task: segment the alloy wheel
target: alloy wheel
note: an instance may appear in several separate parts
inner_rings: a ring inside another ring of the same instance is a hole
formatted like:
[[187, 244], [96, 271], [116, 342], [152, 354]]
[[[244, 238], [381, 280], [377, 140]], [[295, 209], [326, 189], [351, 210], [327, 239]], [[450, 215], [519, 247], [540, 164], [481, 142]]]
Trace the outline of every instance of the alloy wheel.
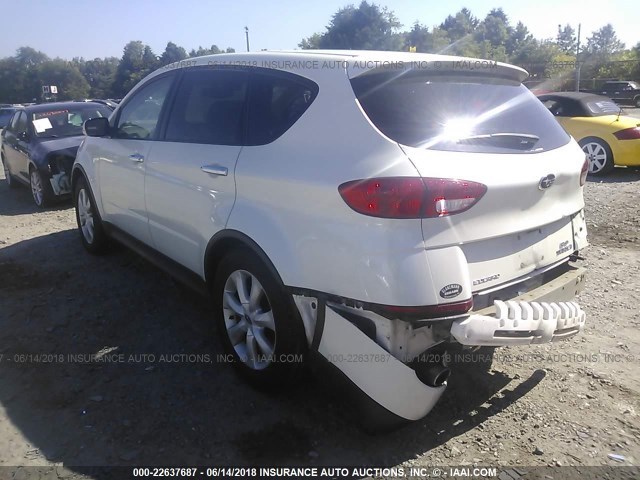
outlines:
[[270, 302], [264, 289], [256, 277], [246, 270], [236, 270], [229, 275], [226, 281], [223, 294], [223, 307], [224, 321], [227, 335], [236, 353], [242, 362], [253, 370], [264, 370], [272, 361], [275, 350], [276, 334], [274, 317]]

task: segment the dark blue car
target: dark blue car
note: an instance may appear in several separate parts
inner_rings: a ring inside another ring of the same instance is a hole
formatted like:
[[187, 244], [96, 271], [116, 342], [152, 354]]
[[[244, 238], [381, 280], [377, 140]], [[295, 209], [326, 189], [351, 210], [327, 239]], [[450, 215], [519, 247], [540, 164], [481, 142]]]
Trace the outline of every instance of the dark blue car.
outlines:
[[8, 124], [2, 132], [1, 155], [6, 180], [10, 187], [17, 187], [20, 183], [30, 186], [34, 201], [38, 207], [45, 207], [58, 197], [67, 196], [71, 193], [69, 176], [79, 145], [84, 137], [82, 128], [83, 122], [91, 118], [108, 117], [113, 110], [103, 104], [88, 102], [59, 102], [16, 108]]

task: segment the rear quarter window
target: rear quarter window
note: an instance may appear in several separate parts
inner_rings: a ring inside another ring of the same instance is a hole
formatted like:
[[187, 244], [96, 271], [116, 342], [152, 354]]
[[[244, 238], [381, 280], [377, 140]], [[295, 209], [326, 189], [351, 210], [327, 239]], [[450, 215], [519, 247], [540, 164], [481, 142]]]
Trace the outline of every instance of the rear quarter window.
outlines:
[[250, 88], [248, 120], [248, 145], [263, 145], [273, 142], [281, 136], [295, 123], [299, 120], [313, 102], [318, 94], [318, 86], [314, 82], [294, 74], [283, 72], [255, 71], [252, 75]]
[[410, 71], [400, 75], [396, 72], [369, 73], [350, 80], [355, 94], [364, 111], [374, 125], [389, 138], [403, 145], [438, 150], [489, 153], [511, 153], [516, 152], [535, 153], [557, 148], [568, 143], [571, 139], [543, 104], [524, 86], [518, 82], [500, 78], [455, 74], [434, 75], [429, 72]]

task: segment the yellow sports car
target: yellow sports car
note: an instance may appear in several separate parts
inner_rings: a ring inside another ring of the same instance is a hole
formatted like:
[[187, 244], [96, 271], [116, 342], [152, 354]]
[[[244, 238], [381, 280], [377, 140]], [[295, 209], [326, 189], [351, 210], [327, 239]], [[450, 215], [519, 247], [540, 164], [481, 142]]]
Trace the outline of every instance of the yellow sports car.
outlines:
[[615, 165], [640, 166], [640, 119], [623, 115], [623, 110], [607, 97], [581, 92], [546, 93], [538, 97], [543, 103], [554, 115], [567, 132], [576, 139], [589, 159], [589, 174], [600, 175], [610, 172]]

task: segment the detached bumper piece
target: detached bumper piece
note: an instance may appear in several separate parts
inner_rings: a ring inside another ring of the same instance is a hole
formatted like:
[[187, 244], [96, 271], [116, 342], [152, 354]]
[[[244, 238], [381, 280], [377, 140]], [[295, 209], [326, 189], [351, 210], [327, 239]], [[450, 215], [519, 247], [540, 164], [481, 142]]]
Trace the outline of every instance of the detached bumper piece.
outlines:
[[344, 375], [366, 396], [385, 410], [404, 420], [417, 420], [423, 417], [431, 410], [445, 390], [446, 385], [432, 388], [421, 381], [414, 370], [391, 355], [355, 326], [330, 308], [327, 308], [322, 331], [322, 336], [318, 345], [318, 352]]
[[454, 321], [451, 328], [451, 334], [460, 344], [472, 346], [493, 346], [522, 345], [546, 343], [565, 339], [583, 331], [586, 317], [585, 313], [576, 302], [543, 302], [509, 301], [505, 302], [496, 300], [494, 304], [495, 308], [495, 317], [485, 315], [473, 314], [464, 319]]

